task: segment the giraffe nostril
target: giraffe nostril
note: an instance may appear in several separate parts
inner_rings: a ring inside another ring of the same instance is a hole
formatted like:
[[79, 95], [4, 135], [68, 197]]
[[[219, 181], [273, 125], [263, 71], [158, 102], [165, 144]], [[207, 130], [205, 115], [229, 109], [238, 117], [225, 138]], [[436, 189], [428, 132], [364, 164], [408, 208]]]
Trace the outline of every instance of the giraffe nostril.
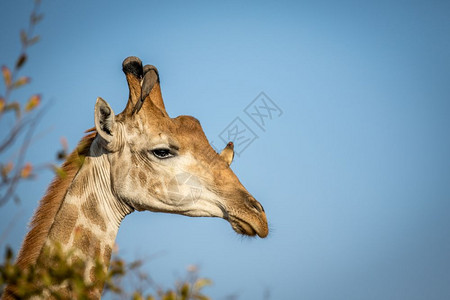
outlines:
[[263, 207], [258, 201], [253, 198], [251, 198], [250, 202], [252, 207], [257, 211], [261, 213], [261, 212], [265, 212]]
[[260, 206], [260, 210], [261, 212], [265, 212], [265, 211], [262, 205], [258, 202], [257, 201], [259, 208]]

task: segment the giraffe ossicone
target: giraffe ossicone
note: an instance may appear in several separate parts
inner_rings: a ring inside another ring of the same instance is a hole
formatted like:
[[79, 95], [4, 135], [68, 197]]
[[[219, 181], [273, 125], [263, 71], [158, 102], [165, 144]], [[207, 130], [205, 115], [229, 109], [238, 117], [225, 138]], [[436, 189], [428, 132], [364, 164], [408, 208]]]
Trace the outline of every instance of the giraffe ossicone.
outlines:
[[[198, 120], [190, 116], [168, 117], [162, 97], [158, 72], [154, 66], [143, 66], [138, 57], [125, 58], [122, 66], [128, 83], [129, 95], [125, 109], [117, 116], [105, 100], [98, 98], [94, 110], [95, 129], [85, 137], [63, 165], [63, 169], [66, 174], [64, 178], [56, 177], [42, 199], [33, 219], [18, 256], [17, 263], [21, 268], [36, 264], [44, 253], [43, 249], [59, 244], [64, 250], [74, 249], [76, 256], [87, 261], [85, 280], [96, 281], [93, 270], [95, 258], [101, 258], [107, 266], [121, 221], [127, 215], [136, 210], [179, 214], [194, 217], [216, 217], [226, 219], [236, 232], [244, 235], [264, 237], [268, 235], [267, 219], [262, 205], [246, 190], [229, 166], [233, 154], [220, 155], [211, 147]], [[14, 287], [7, 287], [4, 299], [14, 299]], [[98, 287], [96, 297], [100, 297], [102, 288]]]

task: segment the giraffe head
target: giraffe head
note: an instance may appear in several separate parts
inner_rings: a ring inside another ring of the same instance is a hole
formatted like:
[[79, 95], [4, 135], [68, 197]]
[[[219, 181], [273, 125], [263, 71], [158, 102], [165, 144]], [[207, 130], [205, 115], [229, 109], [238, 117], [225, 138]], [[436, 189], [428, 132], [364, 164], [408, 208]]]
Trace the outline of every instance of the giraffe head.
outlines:
[[263, 207], [244, 187], [229, 166], [230, 162], [229, 156], [219, 155], [210, 145], [198, 120], [190, 116], [169, 117], [165, 109], [160, 90], [158, 70], [152, 66], [142, 67], [141, 61], [135, 57], [129, 57], [123, 63], [123, 69], [126, 76], [130, 92], [127, 105], [123, 112], [116, 116], [106, 101], [98, 97], [95, 109], [95, 123], [98, 134], [96, 140], [94, 150], [98, 155], [106, 155], [109, 166], [112, 189], [117, 198], [138, 211], [146, 210], [179, 214], [198, 217], [202, 216], [219, 217], [227, 220], [236, 232], [245, 235], [265, 237], [268, 235], [268, 225]]

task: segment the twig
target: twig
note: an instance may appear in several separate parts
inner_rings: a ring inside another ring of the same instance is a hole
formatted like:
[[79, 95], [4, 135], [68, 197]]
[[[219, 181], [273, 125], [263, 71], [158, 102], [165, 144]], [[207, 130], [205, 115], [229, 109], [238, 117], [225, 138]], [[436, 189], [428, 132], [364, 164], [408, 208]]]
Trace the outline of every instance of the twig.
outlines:
[[36, 125], [42, 116], [44, 112], [43, 110], [40, 110], [36, 117], [32, 120], [24, 138], [22, 145], [20, 148], [18, 161], [15, 173], [6, 192], [0, 199], [0, 207], [4, 204], [13, 196], [16, 189], [17, 185], [21, 178], [21, 171], [24, 164], [25, 156], [31, 142], [31, 139], [36, 128]]

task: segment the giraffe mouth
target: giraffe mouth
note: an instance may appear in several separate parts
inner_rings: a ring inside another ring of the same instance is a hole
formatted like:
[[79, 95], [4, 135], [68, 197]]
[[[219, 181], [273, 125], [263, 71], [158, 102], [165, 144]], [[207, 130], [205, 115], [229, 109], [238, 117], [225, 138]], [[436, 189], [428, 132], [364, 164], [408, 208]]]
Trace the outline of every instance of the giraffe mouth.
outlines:
[[259, 237], [263, 238], [267, 236], [267, 233], [264, 231], [260, 231], [258, 230], [248, 222], [243, 220], [243, 219], [233, 216], [229, 216], [228, 220], [232, 227], [235, 232], [239, 234], [250, 236], [254, 236], [258, 235]]

